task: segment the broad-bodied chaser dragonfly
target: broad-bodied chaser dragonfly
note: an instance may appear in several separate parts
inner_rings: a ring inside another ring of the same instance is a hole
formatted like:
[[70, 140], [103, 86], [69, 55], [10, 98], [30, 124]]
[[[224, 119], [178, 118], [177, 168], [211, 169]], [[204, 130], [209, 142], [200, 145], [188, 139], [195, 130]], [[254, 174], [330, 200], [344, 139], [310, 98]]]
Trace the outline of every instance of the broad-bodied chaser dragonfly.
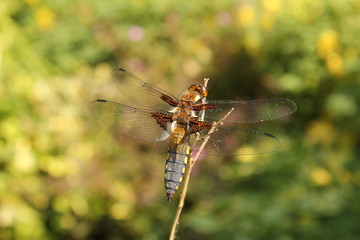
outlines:
[[[280, 147], [279, 139], [268, 133], [252, 130], [242, 129], [234, 125], [238, 123], [255, 123], [284, 117], [296, 111], [296, 104], [291, 100], [284, 98], [265, 99], [245, 101], [217, 100], [206, 100], [208, 93], [207, 88], [202, 84], [193, 84], [183, 93], [180, 99], [164, 90], [145, 82], [126, 70], [119, 68], [114, 71], [115, 80], [121, 92], [130, 100], [136, 104], [146, 108], [138, 108], [125, 105], [112, 101], [101, 99], [96, 100], [90, 103], [93, 113], [102, 121], [111, 126], [116, 130], [131, 137], [143, 140], [160, 141], [170, 138], [170, 143], [167, 153], [165, 172], [165, 185], [168, 202], [180, 186], [188, 160], [192, 151], [196, 151], [196, 147], [192, 143], [195, 136], [206, 136], [214, 122], [220, 119], [232, 109], [230, 116], [224, 120], [224, 124], [217, 127], [217, 131], [211, 133], [209, 140], [202, 153], [227, 156], [231, 155], [263, 153], [274, 151]], [[195, 143], [200, 144], [203, 138]]]

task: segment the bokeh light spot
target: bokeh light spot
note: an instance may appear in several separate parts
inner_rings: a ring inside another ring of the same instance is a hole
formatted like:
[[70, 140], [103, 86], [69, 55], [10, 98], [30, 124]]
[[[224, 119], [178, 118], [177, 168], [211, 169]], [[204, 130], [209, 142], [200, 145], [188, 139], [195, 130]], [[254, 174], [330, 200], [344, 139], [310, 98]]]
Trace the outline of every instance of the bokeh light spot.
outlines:
[[278, 81], [280, 86], [284, 91], [297, 92], [302, 91], [304, 87], [304, 83], [303, 79], [296, 75], [292, 74], [285, 74], [281, 76]]
[[344, 94], [338, 93], [336, 94], [331, 94], [326, 100], [326, 108], [328, 112], [334, 116], [338, 117], [349, 116], [354, 116], [357, 112], [358, 110], [357, 105], [355, 101], [352, 96]]
[[330, 184], [332, 180], [332, 178], [329, 172], [326, 170], [322, 168], [315, 168], [311, 173], [311, 178], [313, 182], [317, 185], [325, 186]]
[[37, 167], [37, 162], [35, 158], [34, 154], [31, 149], [30, 143], [25, 139], [20, 139], [22, 140], [18, 141], [15, 147], [16, 150], [15, 155], [12, 161], [11, 160], [11, 165], [14, 171], [16, 171], [26, 173], [30, 173], [36, 171]]
[[128, 31], [128, 35], [129, 39], [135, 42], [138, 42], [142, 40], [144, 36], [144, 29], [142, 27], [138, 26], [134, 25], [136, 26], [132, 26]]
[[342, 57], [337, 53], [336, 52], [329, 54], [326, 58], [326, 66], [329, 72], [334, 75], [342, 75], [343, 73], [343, 62]]
[[37, 12], [36, 11], [35, 19], [37, 26], [40, 30], [45, 32], [51, 30], [54, 24], [55, 18], [55, 16], [52, 10], [49, 8], [45, 6], [44, 6], [40, 8], [39, 8]]
[[273, 13], [275, 13], [281, 8], [281, 4], [279, 0], [263, 0], [262, 3], [262, 4], [264, 8], [267, 12], [275, 14]]
[[327, 55], [334, 52], [338, 50], [339, 46], [338, 45], [338, 37], [339, 39], [338, 33], [333, 30], [325, 30], [327, 31], [323, 31], [318, 37], [317, 42], [317, 48], [318, 56], [323, 59], [327, 57]]
[[230, 14], [226, 11], [221, 11], [219, 12], [218, 12], [216, 16], [216, 20], [218, 24], [218, 25], [222, 26], [226, 26], [230, 24], [232, 20], [232, 18]]
[[310, 145], [316, 144], [329, 145], [334, 142], [336, 136], [336, 132], [332, 124], [329, 122], [325, 120], [321, 120], [319, 121], [315, 121], [311, 122], [307, 130], [306, 135], [306, 143]]
[[130, 205], [123, 202], [118, 202], [113, 205], [112, 206], [110, 212], [113, 217], [118, 220], [122, 220], [130, 218], [133, 214], [133, 207]]
[[4, 204], [3, 203], [0, 207], [0, 226], [3, 227], [8, 227], [12, 225], [14, 221], [15, 216], [14, 211], [16, 209], [12, 209], [8, 206]]
[[246, 27], [251, 25], [252, 24], [254, 20], [255, 14], [253, 7], [250, 5], [242, 5], [238, 10], [238, 16], [237, 14], [238, 23], [242, 26]]

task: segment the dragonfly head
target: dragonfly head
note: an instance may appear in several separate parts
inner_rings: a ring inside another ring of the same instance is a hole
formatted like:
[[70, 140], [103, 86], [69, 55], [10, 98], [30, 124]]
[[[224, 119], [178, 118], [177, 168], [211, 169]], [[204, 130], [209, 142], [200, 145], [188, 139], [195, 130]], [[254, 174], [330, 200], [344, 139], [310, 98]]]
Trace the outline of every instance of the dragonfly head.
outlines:
[[206, 88], [203, 84], [192, 84], [183, 94], [181, 99], [186, 101], [190, 101], [195, 102], [199, 101], [205, 98], [208, 94], [208, 92]]
[[202, 84], [193, 84], [187, 89], [191, 92], [198, 92], [196, 93], [200, 94], [201, 99], [202, 98], [207, 97], [208, 93], [208, 91], [206, 87]]

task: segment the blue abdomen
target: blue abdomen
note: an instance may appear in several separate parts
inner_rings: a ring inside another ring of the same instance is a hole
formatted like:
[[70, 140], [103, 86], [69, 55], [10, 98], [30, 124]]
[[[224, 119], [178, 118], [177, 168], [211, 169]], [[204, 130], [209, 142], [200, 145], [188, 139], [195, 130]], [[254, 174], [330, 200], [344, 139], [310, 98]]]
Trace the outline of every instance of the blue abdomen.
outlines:
[[190, 148], [189, 144], [184, 143], [173, 148], [171, 147], [169, 148], [166, 161], [165, 172], [165, 184], [167, 199], [169, 202], [173, 196], [178, 189], [183, 179], [185, 173], [186, 167], [189, 157], [190, 152]]

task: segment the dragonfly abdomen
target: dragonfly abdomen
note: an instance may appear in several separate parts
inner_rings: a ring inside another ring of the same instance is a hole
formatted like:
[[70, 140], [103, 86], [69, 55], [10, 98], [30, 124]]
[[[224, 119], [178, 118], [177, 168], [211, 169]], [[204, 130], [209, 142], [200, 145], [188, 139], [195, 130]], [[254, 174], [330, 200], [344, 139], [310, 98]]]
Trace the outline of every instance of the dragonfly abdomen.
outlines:
[[170, 201], [172, 197], [178, 189], [183, 179], [189, 157], [190, 151], [190, 146], [187, 144], [177, 145], [176, 149], [169, 149], [167, 156], [165, 170], [165, 185], [167, 197], [167, 200]]

